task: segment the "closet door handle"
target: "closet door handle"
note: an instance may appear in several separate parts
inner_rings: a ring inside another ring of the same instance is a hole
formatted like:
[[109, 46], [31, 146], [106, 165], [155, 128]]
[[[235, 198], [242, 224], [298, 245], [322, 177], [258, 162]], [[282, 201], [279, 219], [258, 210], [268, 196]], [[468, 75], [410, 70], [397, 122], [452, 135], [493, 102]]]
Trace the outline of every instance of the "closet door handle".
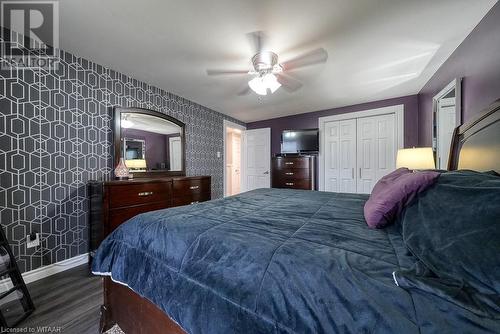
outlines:
[[362, 179], [362, 168], [359, 168], [359, 179]]
[[355, 177], [355, 175], [354, 168], [351, 169], [352, 173], [352, 179], [356, 178]]

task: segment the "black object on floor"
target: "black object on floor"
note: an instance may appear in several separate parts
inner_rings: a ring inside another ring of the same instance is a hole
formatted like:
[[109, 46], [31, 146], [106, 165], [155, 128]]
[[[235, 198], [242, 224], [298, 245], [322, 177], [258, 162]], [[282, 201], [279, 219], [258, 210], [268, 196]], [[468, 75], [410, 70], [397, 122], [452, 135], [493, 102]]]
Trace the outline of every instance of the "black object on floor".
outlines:
[[0, 325], [3, 330], [14, 327], [29, 316], [33, 312], [35, 308], [14, 256], [2, 228], [0, 228], [0, 277], [5, 277], [10, 278], [10, 284], [6, 291], [0, 293]]

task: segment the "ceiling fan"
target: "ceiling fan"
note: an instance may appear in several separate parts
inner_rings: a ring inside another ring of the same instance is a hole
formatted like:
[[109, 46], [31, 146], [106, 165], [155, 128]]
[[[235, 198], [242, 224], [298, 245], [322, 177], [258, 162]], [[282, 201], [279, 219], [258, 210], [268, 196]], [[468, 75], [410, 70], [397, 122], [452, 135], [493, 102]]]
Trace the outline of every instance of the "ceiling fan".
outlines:
[[282, 87], [289, 92], [294, 92], [302, 87], [302, 83], [298, 80], [290, 76], [288, 72], [304, 67], [324, 63], [328, 60], [328, 54], [326, 50], [322, 48], [315, 49], [299, 56], [280, 63], [277, 54], [269, 50], [265, 49], [266, 38], [262, 31], [255, 31], [257, 32], [248, 33], [247, 36], [251, 43], [255, 53], [251, 60], [254, 69], [246, 70], [240, 70], [208, 69], [206, 74], [210, 76], [219, 75], [251, 75], [252, 77], [238, 95], [247, 95], [251, 90], [260, 95], [266, 95], [270, 92], [272, 94]]

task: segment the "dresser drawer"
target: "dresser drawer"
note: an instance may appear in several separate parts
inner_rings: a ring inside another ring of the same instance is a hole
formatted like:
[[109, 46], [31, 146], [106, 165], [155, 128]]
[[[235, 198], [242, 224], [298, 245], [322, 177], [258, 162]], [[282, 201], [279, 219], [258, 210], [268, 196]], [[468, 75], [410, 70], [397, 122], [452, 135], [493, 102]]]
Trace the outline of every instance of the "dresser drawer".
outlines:
[[300, 179], [308, 179], [310, 176], [310, 170], [308, 169], [290, 169], [286, 168], [288, 169], [279, 170], [275, 172], [273, 176], [274, 176], [280, 179], [291, 179], [295, 180]]
[[146, 183], [122, 185], [114, 185], [107, 188], [109, 192], [109, 209], [134, 205], [137, 205], [156, 202], [167, 201], [171, 198], [171, 182], [152, 182], [150, 183]]
[[200, 178], [198, 179], [191, 179], [177, 180], [173, 180], [173, 190], [175, 198], [190, 196], [194, 194], [203, 193], [210, 193], [210, 178]]
[[197, 193], [188, 196], [180, 197], [175, 197], [173, 200], [173, 206], [181, 206], [185, 205], [194, 204], [210, 200], [211, 195], [208, 193]]
[[286, 158], [278, 158], [274, 160], [275, 166], [275, 168], [280, 169], [288, 169], [303, 168], [308, 169], [310, 166], [310, 162], [309, 158], [293, 157], [288, 157]]
[[132, 207], [109, 210], [108, 225], [108, 231], [105, 233], [108, 234], [118, 227], [118, 226], [126, 221], [131, 218], [141, 213], [162, 209], [170, 207], [170, 202], [169, 201], [165, 202], [157, 202], [155, 203], [136, 206], [132, 206]]
[[292, 180], [294, 179], [284, 179], [280, 180], [276, 180], [273, 184], [273, 188], [285, 188], [298, 189], [311, 190], [311, 181], [308, 179]]

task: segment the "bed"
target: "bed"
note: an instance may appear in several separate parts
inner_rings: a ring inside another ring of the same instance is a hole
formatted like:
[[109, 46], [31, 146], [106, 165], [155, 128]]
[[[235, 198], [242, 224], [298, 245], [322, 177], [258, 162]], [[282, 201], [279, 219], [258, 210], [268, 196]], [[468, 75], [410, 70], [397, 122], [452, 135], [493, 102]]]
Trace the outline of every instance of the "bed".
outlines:
[[[195, 205], [156, 211], [138, 215], [113, 232], [101, 245], [94, 259], [93, 273], [105, 276], [105, 304], [103, 308], [103, 327], [107, 328], [117, 322], [126, 334], [139, 333], [405, 333], [500, 332], [499, 265], [500, 236], [498, 204], [500, 200], [500, 177], [494, 172], [455, 171], [442, 174], [434, 187], [416, 198], [394, 225], [381, 229], [369, 229], [364, 220], [363, 207], [368, 195], [331, 193], [283, 189], [259, 189], [236, 196]], [[455, 130], [452, 148], [451, 169], [500, 170], [500, 103], [496, 103], [476, 120]], [[464, 203], [483, 210], [473, 226], [464, 224], [478, 214], [470, 210], [463, 211]], [[488, 155], [487, 163], [478, 166], [477, 151]], [[465, 194], [458, 201], [452, 198], [459, 193]], [[450, 230], [450, 222], [461, 222]]]

